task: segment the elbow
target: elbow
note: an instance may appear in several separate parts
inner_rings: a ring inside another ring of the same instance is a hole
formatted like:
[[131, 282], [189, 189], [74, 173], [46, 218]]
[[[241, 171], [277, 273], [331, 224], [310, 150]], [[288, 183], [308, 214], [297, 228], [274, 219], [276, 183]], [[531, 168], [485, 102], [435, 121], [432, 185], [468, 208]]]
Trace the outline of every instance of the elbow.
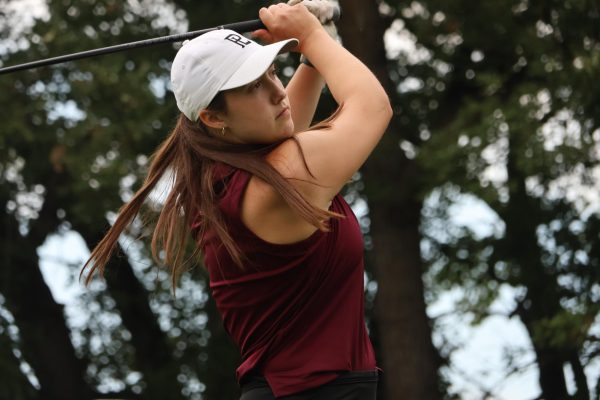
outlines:
[[380, 134], [383, 136], [387, 130], [391, 120], [393, 116], [393, 109], [388, 96], [384, 93], [380, 103], [378, 105], [377, 118], [378, 122], [377, 124], [380, 128]]
[[387, 130], [392, 118], [394, 113], [389, 98], [386, 97], [386, 102], [382, 112], [383, 113], [382, 122], [382, 123], [384, 127], [382, 134], [383, 134], [388, 131]]
[[387, 126], [391, 120], [393, 116], [393, 109], [390, 100], [385, 91], [381, 91], [383, 92], [380, 99], [378, 103], [378, 114], [380, 117], [382, 122]]
[[393, 116], [394, 112], [390, 101], [388, 96], [386, 95], [385, 97], [385, 101], [384, 112], [386, 120], [386, 123], [389, 123], [391, 120]]
[[372, 99], [373, 102], [377, 111], [378, 116], [385, 120], [386, 123], [389, 123], [393, 115], [393, 109], [388, 95], [384, 88], [379, 83], [378, 88], [372, 91], [374, 97]]
[[393, 116], [393, 109], [388, 96], [384, 89], [381, 86], [380, 89], [370, 90], [369, 94], [366, 97], [363, 92], [362, 96], [357, 96], [345, 103], [344, 108], [354, 108], [356, 114], [363, 116], [373, 123], [376, 123], [378, 126], [385, 125], [386, 128]]

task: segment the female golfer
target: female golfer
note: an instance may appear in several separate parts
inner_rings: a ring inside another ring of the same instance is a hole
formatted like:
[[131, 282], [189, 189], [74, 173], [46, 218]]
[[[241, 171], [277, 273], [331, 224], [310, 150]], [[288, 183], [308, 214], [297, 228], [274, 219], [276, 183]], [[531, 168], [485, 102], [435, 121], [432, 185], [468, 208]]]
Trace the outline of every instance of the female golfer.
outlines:
[[[94, 250], [84, 269], [91, 267], [88, 283], [95, 271], [102, 273], [122, 231], [129, 225], [163, 175], [172, 176], [172, 188], [157, 221], [152, 240], [153, 256], [171, 267], [174, 284], [188, 259], [185, 255], [186, 237], [195, 240], [195, 253], [201, 252], [210, 277], [210, 288], [227, 330], [241, 351], [242, 361], [237, 371], [243, 400], [270, 399], [374, 399], [377, 385], [377, 367], [363, 316], [363, 244], [358, 222], [339, 192], [376, 146], [386, 128], [392, 113], [386, 93], [370, 71], [326, 33], [317, 19], [303, 6], [280, 4], [261, 9], [258, 15], [268, 29], [253, 33], [269, 45], [262, 46], [233, 31], [216, 30], [184, 43], [172, 63], [172, 86], [181, 115], [173, 131], [154, 154], [146, 181], [130, 202], [123, 206], [114, 225]], [[301, 65], [286, 88], [281, 84], [273, 63], [278, 53], [292, 49], [300, 52], [315, 66]], [[309, 129], [324, 80], [340, 107], [330, 119]]]

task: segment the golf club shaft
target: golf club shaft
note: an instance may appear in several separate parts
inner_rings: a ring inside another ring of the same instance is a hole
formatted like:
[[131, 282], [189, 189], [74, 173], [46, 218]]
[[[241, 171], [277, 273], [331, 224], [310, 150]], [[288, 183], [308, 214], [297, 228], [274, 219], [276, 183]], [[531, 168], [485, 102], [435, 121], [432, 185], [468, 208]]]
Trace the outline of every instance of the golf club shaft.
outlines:
[[216, 27], [184, 33], [160, 37], [106, 47], [45, 59], [3, 68], [0, 68], [0, 74], [5, 74], [17, 71], [29, 69], [61, 63], [69, 61], [122, 51], [164, 43], [178, 42], [193, 38], [213, 30], [220, 29], [229, 29], [243, 33], [266, 28], [260, 19], [251, 20], [228, 24]]
[[[122, 51], [159, 44], [177, 42], [191, 39], [213, 30], [220, 29], [228, 29], [243, 33], [266, 28], [260, 19], [251, 20], [228, 24], [206, 29], [184, 33], [154, 38], [91, 50], [60, 56], [45, 59], [12, 66], [0, 68], [0, 75], [18, 71], [61, 63], [69, 61]], [[337, 21], [340, 16], [340, 12], [339, 7], [334, 7], [331, 21]]]

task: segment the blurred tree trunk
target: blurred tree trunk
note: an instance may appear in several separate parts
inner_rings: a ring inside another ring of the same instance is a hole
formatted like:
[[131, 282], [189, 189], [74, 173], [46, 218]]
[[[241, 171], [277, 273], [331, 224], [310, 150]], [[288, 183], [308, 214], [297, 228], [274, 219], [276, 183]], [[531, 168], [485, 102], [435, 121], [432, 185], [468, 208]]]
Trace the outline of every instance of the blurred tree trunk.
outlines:
[[19, 233], [17, 223], [6, 213], [3, 217], [3, 231], [1, 239], [4, 261], [2, 276], [0, 280], [0, 291], [6, 299], [6, 305], [15, 318], [15, 325], [19, 327], [20, 347], [24, 358], [32, 367], [41, 387], [39, 394], [40, 398], [46, 400], [82, 400], [92, 398], [92, 391], [84, 381], [85, 371], [85, 364], [77, 358], [64, 320], [63, 307], [55, 302], [44, 280], [38, 265], [37, 246], [29, 237], [24, 237]]
[[513, 257], [523, 284], [528, 289], [525, 298], [518, 304], [517, 313], [529, 333], [533, 346], [539, 371], [539, 381], [543, 396], [546, 400], [558, 400], [568, 398], [563, 366], [567, 361], [566, 356], [540, 332], [540, 324], [550, 320], [559, 313], [561, 308], [558, 296], [560, 290], [554, 277], [541, 263], [542, 256], [538, 243], [536, 228], [543, 224], [538, 200], [528, 196], [525, 183], [525, 177], [519, 167], [515, 155], [519, 153], [518, 149], [526, 145], [527, 134], [518, 130], [510, 135], [507, 168], [509, 179], [513, 184], [509, 186], [509, 200], [506, 207], [499, 213], [506, 224], [506, 235], [504, 240], [508, 257]]
[[[381, 346], [380, 363], [384, 370], [383, 383], [386, 398], [390, 400], [416, 400], [440, 398], [437, 372], [439, 364], [439, 356], [431, 341], [431, 329], [425, 307], [422, 276], [423, 272], [419, 245], [420, 241], [419, 224], [422, 204], [416, 193], [416, 166], [399, 151], [398, 144], [400, 137], [396, 114], [390, 125], [388, 132], [363, 169], [367, 198], [369, 203], [373, 244], [374, 273], [378, 288], [375, 312]], [[394, 104], [396, 90], [389, 77], [383, 37], [387, 24], [379, 14], [377, 1], [341, 0], [343, 16], [338, 24], [344, 45], [373, 71], [383, 85]]]
[[41, 400], [38, 392], [23, 374], [20, 369], [20, 361], [13, 352], [14, 345], [6, 333], [4, 325], [0, 329], [0, 375], [1, 379], [0, 390], [0, 399], [21, 400]]
[[[105, 276], [108, 292], [115, 301], [116, 306], [125, 327], [131, 334], [131, 343], [135, 350], [135, 359], [134, 366], [143, 374], [145, 384], [144, 399], [183, 399], [179, 382], [177, 378], [179, 371], [178, 363], [174, 359], [167, 335], [160, 329], [156, 315], [151, 311], [148, 293], [134, 274], [132, 267], [127, 257], [119, 245], [114, 255], [107, 263]], [[83, 224], [74, 223], [73, 228], [81, 234], [89, 249], [93, 249], [102, 238], [108, 226], [101, 230], [91, 229]]]
[[574, 381], [577, 389], [575, 394], [574, 394], [573, 398], [579, 400], [586, 400], [590, 399], [590, 389], [587, 383], [587, 378], [585, 374], [584, 367], [579, 357], [578, 351], [575, 349], [570, 352], [569, 360], [573, 373], [574, 377]]

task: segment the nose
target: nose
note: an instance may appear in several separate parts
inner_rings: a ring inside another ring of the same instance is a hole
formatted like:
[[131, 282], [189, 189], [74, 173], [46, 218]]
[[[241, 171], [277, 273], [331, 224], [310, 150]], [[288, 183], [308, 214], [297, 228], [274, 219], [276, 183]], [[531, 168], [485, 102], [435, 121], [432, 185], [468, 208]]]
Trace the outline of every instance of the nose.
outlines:
[[271, 99], [274, 105], [275, 104], [279, 104], [286, 96], [286, 92], [284, 87], [280, 80], [277, 78], [273, 78], [275, 79], [271, 79]]

